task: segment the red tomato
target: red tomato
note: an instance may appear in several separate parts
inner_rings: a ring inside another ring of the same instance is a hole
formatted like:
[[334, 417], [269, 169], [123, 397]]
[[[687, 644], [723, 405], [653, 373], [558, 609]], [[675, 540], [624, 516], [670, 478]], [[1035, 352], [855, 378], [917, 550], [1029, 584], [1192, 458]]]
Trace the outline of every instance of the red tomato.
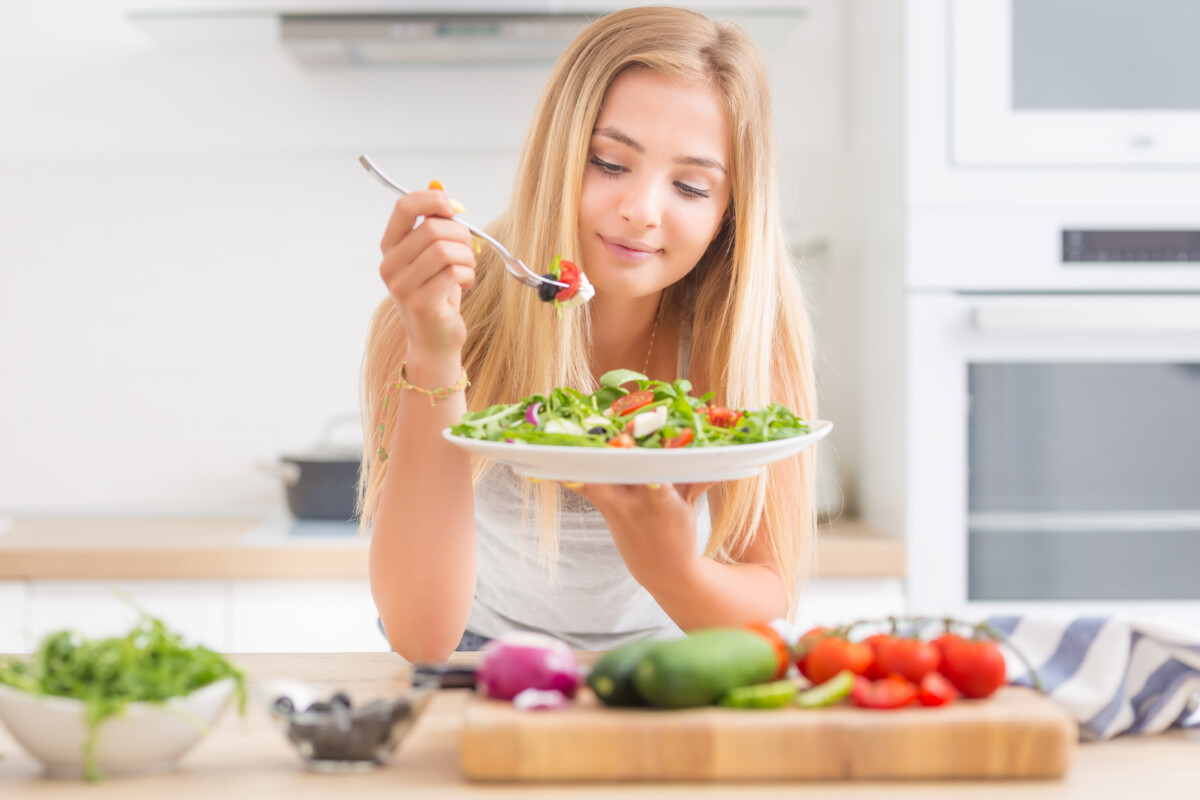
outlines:
[[559, 280], [568, 286], [559, 290], [555, 296], [558, 301], [565, 301], [570, 299], [578, 292], [580, 285], [580, 271], [577, 265], [570, 261], [562, 260], [560, 264]]
[[800, 671], [815, 684], [820, 684], [833, 677], [843, 670], [849, 670], [857, 675], [861, 675], [871, 666], [872, 656], [870, 647], [861, 643], [854, 643], [836, 635], [828, 635], [818, 639], [801, 662]]
[[929, 673], [937, 670], [941, 659], [941, 653], [933, 644], [913, 638], [903, 637], [889, 637], [874, 644], [875, 660], [875, 673], [885, 676], [895, 673], [914, 683], [919, 683]]
[[892, 635], [885, 633], [878, 633], [867, 637], [862, 641], [872, 649], [873, 657], [872, 664], [864, 674], [868, 678], [873, 680], [886, 678], [889, 674], [880, 667], [880, 650], [888, 646], [894, 638]]
[[804, 673], [804, 662], [808, 653], [827, 630], [823, 627], [818, 626], [811, 629], [805, 634], [801, 638], [793, 651], [795, 658], [795, 662], [803, 675]]
[[654, 400], [653, 392], [646, 390], [640, 390], [623, 396], [614, 401], [611, 407], [615, 415], [624, 415], [650, 404]]
[[777, 630], [765, 622], [745, 624], [745, 628], [765, 638], [774, 647], [779, 665], [774, 680], [781, 679], [785, 675], [790, 662], [788, 646]]
[[740, 419], [743, 413], [739, 411], [735, 412], [728, 408], [721, 406], [714, 406], [710, 405], [705, 407], [704, 412], [710, 424], [719, 427], [729, 428], [734, 426]]
[[613, 447], [628, 448], [635, 447], [636, 443], [631, 433], [627, 431], [623, 431], [615, 437], [607, 442], [607, 446]]
[[685, 446], [693, 441], [693, 430], [690, 428], [685, 428], [680, 434], [674, 437], [667, 438], [662, 441], [662, 448], [676, 448]]
[[921, 681], [918, 689], [917, 698], [921, 705], [930, 707], [950, 704], [958, 697], [959, 693], [955, 688], [940, 672], [933, 671], [926, 674]]
[[1006, 683], [1006, 666], [1003, 656], [995, 642], [988, 640], [964, 639], [951, 633], [934, 641], [940, 645], [942, 655], [938, 670], [965, 696], [975, 698], [987, 697]]
[[907, 680], [897, 677], [891, 677], [872, 681], [860, 675], [856, 677], [852, 693], [852, 700], [855, 705], [864, 708], [886, 710], [900, 708], [913, 702], [917, 695], [917, 688]]

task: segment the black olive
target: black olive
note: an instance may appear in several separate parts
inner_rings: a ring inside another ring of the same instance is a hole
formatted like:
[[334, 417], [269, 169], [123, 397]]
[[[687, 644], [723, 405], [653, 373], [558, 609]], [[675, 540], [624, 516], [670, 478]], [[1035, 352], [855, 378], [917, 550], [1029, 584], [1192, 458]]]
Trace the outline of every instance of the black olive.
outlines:
[[587, 431], [589, 434], [600, 435], [607, 433], [607, 429], [602, 426], [595, 426]]
[[750, 433], [750, 428], [748, 427], [744, 427], [740, 429], [741, 432], [746, 433]]
[[294, 704], [290, 697], [280, 696], [273, 701], [273, 708], [280, 713], [289, 714], [294, 711]]
[[334, 694], [330, 700], [330, 706], [341, 706], [345, 708], [351, 708], [352, 704], [351, 700], [345, 692], [339, 692]]
[[[539, 299], [545, 302], [550, 302], [554, 300], [560, 288], [554, 284], [550, 283], [539, 283], [538, 290]], [[545, 273], [541, 277], [551, 280], [557, 280], [552, 273]]]

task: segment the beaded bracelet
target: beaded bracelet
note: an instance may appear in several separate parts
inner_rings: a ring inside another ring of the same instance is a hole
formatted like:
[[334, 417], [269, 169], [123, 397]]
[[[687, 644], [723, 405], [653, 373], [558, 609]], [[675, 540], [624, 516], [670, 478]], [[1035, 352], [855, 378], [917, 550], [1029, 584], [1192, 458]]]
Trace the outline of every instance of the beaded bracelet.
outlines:
[[398, 375], [398, 382], [393, 387], [412, 390], [429, 396], [431, 406], [435, 405], [437, 400], [447, 398], [458, 392], [466, 389], [470, 385], [465, 368], [457, 382], [452, 387], [441, 387], [430, 390], [409, 383], [404, 376], [406, 361], [401, 364]]

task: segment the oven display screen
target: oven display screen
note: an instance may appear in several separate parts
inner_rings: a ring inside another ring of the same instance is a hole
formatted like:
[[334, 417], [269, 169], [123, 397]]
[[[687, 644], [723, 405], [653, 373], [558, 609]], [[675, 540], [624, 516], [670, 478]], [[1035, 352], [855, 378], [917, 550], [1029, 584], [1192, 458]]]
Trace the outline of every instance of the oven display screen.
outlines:
[[1200, 231], [1134, 230], [1062, 230], [1062, 263], [1154, 262], [1200, 263]]

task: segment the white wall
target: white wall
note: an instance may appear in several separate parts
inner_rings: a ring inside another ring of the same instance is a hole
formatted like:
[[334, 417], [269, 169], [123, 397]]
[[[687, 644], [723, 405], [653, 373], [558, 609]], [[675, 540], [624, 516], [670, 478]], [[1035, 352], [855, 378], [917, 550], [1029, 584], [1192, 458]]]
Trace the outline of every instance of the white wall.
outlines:
[[[476, 222], [486, 222], [503, 208], [521, 137], [549, 65], [466, 70], [458, 67], [323, 71], [303, 68], [269, 37], [194, 45], [166, 44], [128, 23], [121, 0], [40, 4], [0, 0], [0, 513], [33, 515], [86, 513], [239, 515], [279, 513], [284, 501], [275, 479], [256, 470], [255, 464], [312, 444], [326, 418], [357, 409], [355, 386], [368, 317], [380, 297], [377, 243], [393, 199], [355, 163], [367, 151], [396, 177], [415, 186], [440, 178]], [[841, 454], [841, 483], [854, 485], [853, 287], [838, 250], [846, 238], [842, 12], [835, 0], [810, 3], [807, 19], [755, 26], [772, 63], [789, 227], [797, 244], [828, 243], [810, 250], [805, 273], [819, 321], [823, 415], [839, 423], [830, 444]]]

